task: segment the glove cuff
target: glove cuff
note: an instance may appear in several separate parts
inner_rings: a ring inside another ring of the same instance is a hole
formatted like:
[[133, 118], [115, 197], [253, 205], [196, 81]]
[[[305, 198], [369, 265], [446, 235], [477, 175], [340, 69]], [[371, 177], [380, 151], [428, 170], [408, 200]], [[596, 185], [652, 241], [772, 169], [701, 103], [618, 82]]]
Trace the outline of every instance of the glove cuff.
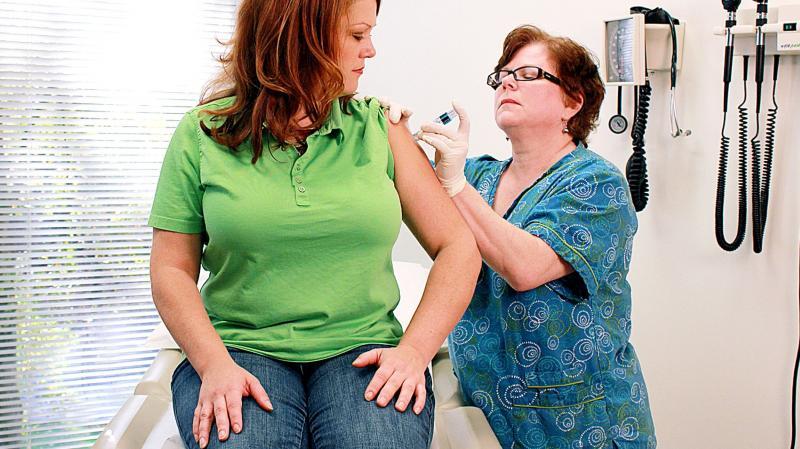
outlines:
[[455, 196], [463, 190], [466, 185], [466, 178], [463, 176], [455, 180], [451, 180], [447, 182], [442, 182], [442, 186], [451, 198]]

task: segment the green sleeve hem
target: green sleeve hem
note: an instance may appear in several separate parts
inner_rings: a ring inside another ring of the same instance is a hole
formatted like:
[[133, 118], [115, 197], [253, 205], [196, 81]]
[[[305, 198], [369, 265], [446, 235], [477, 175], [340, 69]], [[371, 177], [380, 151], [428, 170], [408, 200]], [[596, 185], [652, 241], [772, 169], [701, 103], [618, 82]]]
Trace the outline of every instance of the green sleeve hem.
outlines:
[[165, 217], [161, 216], [151, 215], [148, 221], [148, 226], [169, 231], [191, 234], [198, 234], [204, 232], [205, 228], [203, 223], [194, 222]]

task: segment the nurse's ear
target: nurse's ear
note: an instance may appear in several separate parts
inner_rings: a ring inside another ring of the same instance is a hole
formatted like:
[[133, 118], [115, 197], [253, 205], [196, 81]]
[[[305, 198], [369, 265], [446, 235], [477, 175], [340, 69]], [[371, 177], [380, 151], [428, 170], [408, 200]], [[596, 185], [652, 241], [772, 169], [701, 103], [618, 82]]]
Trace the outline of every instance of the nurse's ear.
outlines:
[[564, 109], [562, 112], [562, 122], [568, 122], [580, 111], [583, 106], [584, 102], [584, 98], [582, 94], [574, 94], [570, 95], [565, 92], [562, 95], [562, 100], [564, 105]]

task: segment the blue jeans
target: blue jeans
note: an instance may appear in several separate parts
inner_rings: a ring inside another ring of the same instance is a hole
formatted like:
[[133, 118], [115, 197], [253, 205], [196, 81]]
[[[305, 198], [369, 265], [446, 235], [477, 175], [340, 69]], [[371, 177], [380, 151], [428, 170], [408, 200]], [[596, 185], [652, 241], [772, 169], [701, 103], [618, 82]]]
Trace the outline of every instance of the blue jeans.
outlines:
[[[217, 439], [216, 425], [212, 426], [208, 448], [251, 449], [427, 449], [432, 439], [434, 401], [429, 371], [425, 372], [427, 393], [426, 405], [420, 415], [413, 414], [414, 398], [403, 414], [394, 409], [394, 400], [383, 409], [364, 399], [364, 393], [377, 368], [356, 368], [350, 365], [359, 354], [384, 345], [365, 345], [333, 358], [311, 363], [293, 363], [278, 361], [258, 354], [227, 348], [235, 362], [259, 379], [269, 395], [274, 408], [273, 413], [266, 412], [250, 396], [242, 399], [243, 428], [239, 434], [231, 432], [227, 441], [221, 442]], [[180, 435], [187, 448], [198, 448], [192, 433], [192, 423], [201, 385], [200, 378], [187, 359], [176, 368], [172, 380], [173, 406]]]

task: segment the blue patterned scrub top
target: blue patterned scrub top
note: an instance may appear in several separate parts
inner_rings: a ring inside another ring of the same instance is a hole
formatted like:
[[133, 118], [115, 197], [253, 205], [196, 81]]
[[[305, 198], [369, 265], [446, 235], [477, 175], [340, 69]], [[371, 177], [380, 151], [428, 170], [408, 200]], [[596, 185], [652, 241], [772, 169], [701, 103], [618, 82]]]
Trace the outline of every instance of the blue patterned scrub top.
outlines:
[[[546, 171], [538, 181], [520, 195], [503, 218], [543, 240], [575, 269], [575, 273], [528, 291], [516, 292], [484, 262], [471, 304], [449, 338], [450, 355], [467, 404], [481, 408], [504, 448], [549, 449], [655, 449], [656, 441], [644, 379], [633, 346], [628, 342], [631, 330], [631, 294], [627, 276], [637, 221], [626, 180], [614, 165], [581, 145]], [[500, 161], [488, 156], [467, 159], [465, 177], [491, 206], [494, 201], [498, 180], [512, 160]]]

